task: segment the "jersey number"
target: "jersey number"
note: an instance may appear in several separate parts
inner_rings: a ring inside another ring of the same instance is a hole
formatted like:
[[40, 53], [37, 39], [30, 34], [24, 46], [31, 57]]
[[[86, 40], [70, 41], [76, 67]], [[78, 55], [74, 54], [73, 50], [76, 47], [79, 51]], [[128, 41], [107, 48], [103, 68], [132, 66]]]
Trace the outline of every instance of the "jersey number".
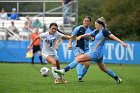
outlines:
[[50, 44], [50, 47], [52, 47], [52, 41]]

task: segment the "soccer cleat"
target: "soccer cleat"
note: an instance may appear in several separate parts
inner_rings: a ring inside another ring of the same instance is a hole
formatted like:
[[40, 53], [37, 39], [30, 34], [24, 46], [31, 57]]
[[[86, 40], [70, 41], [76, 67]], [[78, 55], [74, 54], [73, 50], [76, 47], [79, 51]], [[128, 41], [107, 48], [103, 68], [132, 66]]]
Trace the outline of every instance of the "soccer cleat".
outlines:
[[64, 69], [60, 69], [62, 70], [54, 70], [54, 72], [60, 74], [60, 75], [64, 75], [65, 73], [64, 74]]
[[124, 81], [120, 78], [117, 78], [119, 79], [115, 81], [119, 84], [123, 82]]
[[64, 79], [60, 79], [62, 83], [66, 83], [68, 82]]
[[59, 80], [63, 83], [67, 83], [67, 81], [61, 76], [62, 77], [58, 77], [58, 81]]
[[80, 78], [79, 77], [78, 82], [83, 82], [82, 78]]
[[60, 81], [56, 80], [55, 79], [54, 84], [58, 84], [59, 82]]

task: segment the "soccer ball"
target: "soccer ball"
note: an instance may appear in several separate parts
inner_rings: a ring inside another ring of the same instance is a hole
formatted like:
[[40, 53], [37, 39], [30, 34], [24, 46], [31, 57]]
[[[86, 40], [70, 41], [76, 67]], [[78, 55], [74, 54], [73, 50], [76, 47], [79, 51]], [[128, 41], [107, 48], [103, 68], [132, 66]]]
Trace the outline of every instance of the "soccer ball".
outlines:
[[44, 77], [46, 77], [50, 75], [50, 71], [49, 68], [45, 67], [42, 67], [40, 70], [41, 75]]

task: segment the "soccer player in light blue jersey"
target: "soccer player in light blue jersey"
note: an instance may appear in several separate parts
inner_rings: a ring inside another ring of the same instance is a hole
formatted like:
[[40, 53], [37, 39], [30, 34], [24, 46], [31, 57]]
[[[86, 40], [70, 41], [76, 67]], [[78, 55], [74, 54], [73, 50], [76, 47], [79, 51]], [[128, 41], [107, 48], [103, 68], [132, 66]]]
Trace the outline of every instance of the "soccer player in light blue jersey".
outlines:
[[99, 18], [95, 21], [95, 28], [97, 29], [87, 34], [81, 35], [78, 37], [77, 36], [77, 40], [79, 40], [85, 38], [89, 36], [95, 35], [95, 32], [98, 31], [98, 33], [95, 37], [94, 41], [93, 41], [89, 52], [86, 53], [78, 56], [79, 57], [76, 57], [75, 61], [74, 61], [68, 65], [68, 66], [61, 70], [57, 70], [54, 72], [59, 73], [64, 75], [64, 73], [77, 66], [78, 63], [87, 61], [91, 61], [91, 60], [96, 62], [101, 70], [106, 73], [110, 76], [116, 80], [116, 82], [120, 84], [122, 81], [122, 79], [118, 77], [116, 73], [110, 69], [108, 69], [105, 65], [103, 61], [103, 53], [104, 49], [103, 47], [105, 43], [105, 42], [108, 37], [118, 42], [123, 46], [127, 48], [129, 46], [126, 44], [118, 38], [115, 36], [109, 31], [108, 30], [106, 27], [106, 25], [105, 21], [103, 17]]
[[[91, 32], [93, 29], [93, 27], [92, 29], [90, 25], [91, 21], [91, 18], [89, 16], [85, 16], [85, 18], [83, 20], [83, 25], [78, 26], [73, 30], [70, 41], [69, 42], [68, 49], [70, 50], [72, 48], [72, 44], [74, 37], [77, 37], [84, 34]], [[77, 39], [76, 44], [74, 48], [75, 57], [76, 57], [80, 55], [88, 52], [89, 50], [89, 39], [93, 38], [92, 37], [90, 38], [84, 38], [80, 40], [78, 40]], [[79, 82], [83, 82], [82, 77], [83, 79], [84, 74], [85, 75], [88, 70], [90, 63], [89, 61], [85, 61], [84, 63], [79, 63], [77, 66], [77, 70], [78, 80]]]

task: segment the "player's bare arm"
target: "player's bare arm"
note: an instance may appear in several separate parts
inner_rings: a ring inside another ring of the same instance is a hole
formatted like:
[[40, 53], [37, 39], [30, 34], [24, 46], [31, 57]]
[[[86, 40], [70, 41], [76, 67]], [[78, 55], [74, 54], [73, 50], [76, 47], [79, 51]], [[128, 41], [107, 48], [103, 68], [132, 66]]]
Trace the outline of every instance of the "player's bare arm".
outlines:
[[75, 36], [71, 35], [70, 40], [68, 46], [68, 48], [70, 51], [72, 47], [72, 43], [74, 39], [74, 37]]
[[127, 48], [129, 46], [126, 44], [121, 40], [112, 34], [110, 34], [109, 37], [114, 40], [118, 42], [123, 46]]
[[83, 34], [85, 35], [81, 35], [77, 37], [77, 40], [80, 40], [82, 38], [89, 38], [90, 36], [90, 34]]
[[63, 38], [68, 39], [70, 39], [72, 37], [68, 35], [64, 35]]
[[28, 50], [30, 50], [33, 44], [36, 40], [40, 38], [39, 36], [36, 36], [30, 44], [27, 49]]

